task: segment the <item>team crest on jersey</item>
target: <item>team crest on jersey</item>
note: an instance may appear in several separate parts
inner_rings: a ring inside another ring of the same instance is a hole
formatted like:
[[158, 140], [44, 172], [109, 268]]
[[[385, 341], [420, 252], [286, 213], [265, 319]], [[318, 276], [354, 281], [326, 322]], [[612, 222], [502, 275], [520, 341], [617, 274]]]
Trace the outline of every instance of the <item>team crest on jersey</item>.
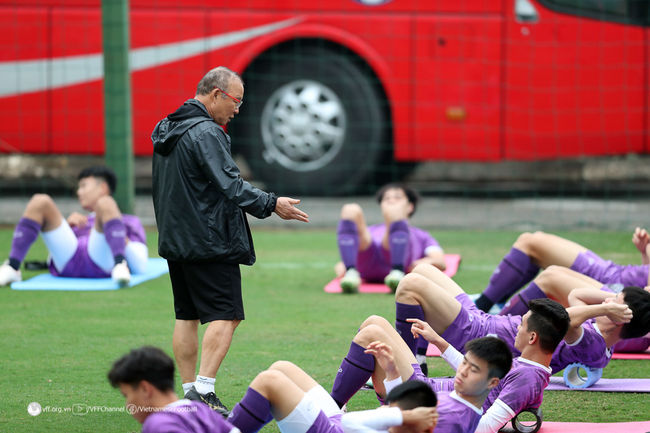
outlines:
[[355, 2], [363, 4], [369, 6], [376, 6], [388, 3], [393, 0], [354, 0]]

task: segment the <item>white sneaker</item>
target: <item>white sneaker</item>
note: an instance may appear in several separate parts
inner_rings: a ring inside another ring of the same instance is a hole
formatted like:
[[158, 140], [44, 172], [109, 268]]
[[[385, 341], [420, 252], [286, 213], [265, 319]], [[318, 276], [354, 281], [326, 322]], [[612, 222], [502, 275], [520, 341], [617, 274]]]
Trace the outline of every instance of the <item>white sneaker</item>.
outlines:
[[349, 294], [358, 292], [358, 288], [361, 283], [361, 278], [359, 272], [354, 268], [349, 268], [341, 279], [340, 284], [343, 293]]
[[124, 260], [121, 262], [116, 264], [113, 269], [111, 273], [111, 277], [113, 281], [117, 283], [121, 286], [125, 286], [129, 284], [131, 278], [131, 274], [126, 261]]
[[22, 279], [20, 270], [16, 270], [9, 265], [9, 261], [7, 259], [0, 267], [0, 286], [5, 286], [15, 282], [21, 281]]
[[398, 269], [392, 269], [389, 274], [385, 277], [384, 282], [394, 293], [398, 285], [401, 280], [404, 276], [404, 272]]

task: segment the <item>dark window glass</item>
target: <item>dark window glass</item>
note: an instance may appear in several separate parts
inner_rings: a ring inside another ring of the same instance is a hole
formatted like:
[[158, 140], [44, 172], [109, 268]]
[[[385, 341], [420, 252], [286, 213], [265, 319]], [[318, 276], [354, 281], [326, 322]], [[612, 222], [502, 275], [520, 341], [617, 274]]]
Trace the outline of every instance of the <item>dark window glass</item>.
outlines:
[[612, 21], [633, 24], [647, 25], [650, 21], [650, 0], [539, 0], [539, 2], [553, 10], [564, 13], [592, 18], [605, 21]]

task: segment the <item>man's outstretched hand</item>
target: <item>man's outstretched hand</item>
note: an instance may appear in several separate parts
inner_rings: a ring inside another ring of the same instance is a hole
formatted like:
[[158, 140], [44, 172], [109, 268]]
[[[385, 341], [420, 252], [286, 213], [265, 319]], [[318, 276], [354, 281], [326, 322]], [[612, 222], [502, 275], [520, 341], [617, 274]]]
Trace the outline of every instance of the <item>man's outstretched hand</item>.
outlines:
[[296, 220], [304, 222], [309, 222], [309, 218], [307, 214], [296, 207], [296, 205], [300, 203], [300, 200], [287, 197], [278, 197], [276, 202], [276, 206], [274, 212], [281, 218], [287, 220]]

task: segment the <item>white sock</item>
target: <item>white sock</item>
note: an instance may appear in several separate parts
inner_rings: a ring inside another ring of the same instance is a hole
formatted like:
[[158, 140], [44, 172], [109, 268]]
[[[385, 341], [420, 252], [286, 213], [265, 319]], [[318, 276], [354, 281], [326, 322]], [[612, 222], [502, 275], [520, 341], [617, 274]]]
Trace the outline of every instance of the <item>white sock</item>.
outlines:
[[191, 389], [195, 382], [187, 382], [189, 383], [184, 383], [182, 384], [183, 394], [185, 395]]
[[416, 358], [418, 364], [422, 364], [422, 363], [426, 362], [426, 355], [418, 354], [417, 353]]
[[197, 375], [194, 385], [197, 391], [201, 394], [206, 394], [210, 392], [214, 392], [215, 378], [211, 378], [203, 376]]

